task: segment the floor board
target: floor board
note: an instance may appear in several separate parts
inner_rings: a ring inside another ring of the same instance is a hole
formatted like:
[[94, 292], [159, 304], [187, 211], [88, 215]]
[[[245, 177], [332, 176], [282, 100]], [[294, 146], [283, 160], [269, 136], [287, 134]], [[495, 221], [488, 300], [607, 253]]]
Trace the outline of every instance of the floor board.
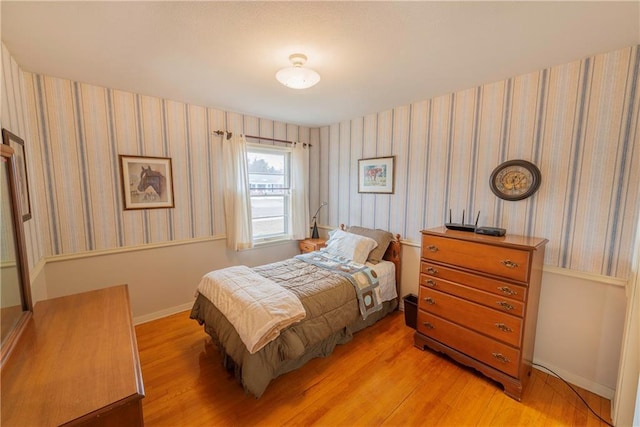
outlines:
[[[587, 410], [582, 401], [558, 379], [540, 370], [534, 370], [521, 402], [517, 402], [504, 394], [500, 385], [472, 370], [459, 365], [445, 357], [429, 351], [421, 351], [413, 346], [413, 330], [405, 326], [403, 314], [398, 311], [356, 335], [351, 342], [337, 347], [332, 356], [312, 360], [299, 370], [274, 379], [260, 400], [246, 394], [230, 372], [223, 370], [221, 356], [202, 327], [188, 317], [188, 311], [136, 326], [136, 331], [146, 395], [143, 404], [145, 426], [293, 426], [308, 425], [331, 426], [419, 426], [531, 426], [607, 426]], [[576, 387], [584, 399], [600, 414], [609, 417], [610, 401]]]

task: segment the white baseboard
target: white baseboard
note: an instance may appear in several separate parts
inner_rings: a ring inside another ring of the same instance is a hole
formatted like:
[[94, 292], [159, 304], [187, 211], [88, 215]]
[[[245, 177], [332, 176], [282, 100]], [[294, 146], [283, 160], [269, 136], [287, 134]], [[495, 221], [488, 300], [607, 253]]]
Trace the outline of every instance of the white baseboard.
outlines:
[[533, 365], [533, 367], [543, 372], [549, 373], [551, 375], [556, 376], [554, 373], [542, 368], [545, 367], [553, 371], [564, 380], [571, 384], [582, 388], [612, 401], [616, 390], [603, 385], [570, 372], [534, 357], [533, 363], [544, 366], [542, 367]]
[[181, 305], [172, 307], [155, 312], [151, 313], [141, 316], [135, 317], [133, 320], [134, 325], [138, 325], [165, 317], [174, 314], [191, 309], [193, 305], [193, 302], [189, 302]]

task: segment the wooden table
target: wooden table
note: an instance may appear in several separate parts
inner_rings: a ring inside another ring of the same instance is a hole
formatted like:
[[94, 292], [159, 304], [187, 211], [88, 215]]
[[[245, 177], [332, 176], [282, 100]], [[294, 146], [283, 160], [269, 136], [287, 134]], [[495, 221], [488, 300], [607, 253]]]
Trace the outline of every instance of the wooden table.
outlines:
[[301, 253], [306, 253], [319, 250], [326, 246], [326, 239], [318, 238], [319, 239], [307, 238], [299, 241], [299, 246]]
[[1, 371], [1, 423], [2, 427], [17, 426], [91, 425], [96, 426], [143, 426], [142, 403], [144, 392], [134, 327], [131, 316], [127, 284], [89, 292], [42, 301], [36, 304], [33, 316]]

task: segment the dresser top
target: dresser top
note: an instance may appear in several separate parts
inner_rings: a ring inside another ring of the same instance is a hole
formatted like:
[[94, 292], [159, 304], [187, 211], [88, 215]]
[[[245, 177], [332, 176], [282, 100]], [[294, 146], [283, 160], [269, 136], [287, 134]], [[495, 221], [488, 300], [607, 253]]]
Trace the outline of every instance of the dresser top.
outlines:
[[528, 250], [534, 250], [545, 245], [549, 241], [545, 238], [517, 235], [508, 233], [504, 236], [495, 236], [483, 235], [470, 232], [448, 229], [444, 226], [422, 230], [423, 234], [433, 235], [442, 237], [453, 238], [473, 242], [489, 244], [498, 246], [502, 246]]
[[1, 422], [2, 426], [19, 425], [61, 425], [119, 402], [140, 399], [144, 395], [134, 330], [131, 317], [127, 285], [122, 285], [74, 295], [42, 301], [35, 304], [33, 315], [11, 354], [2, 369]]

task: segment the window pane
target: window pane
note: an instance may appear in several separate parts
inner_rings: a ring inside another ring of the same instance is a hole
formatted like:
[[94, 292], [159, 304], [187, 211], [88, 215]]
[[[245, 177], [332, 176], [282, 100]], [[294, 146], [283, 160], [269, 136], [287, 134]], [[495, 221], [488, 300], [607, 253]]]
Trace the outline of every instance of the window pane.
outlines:
[[286, 188], [284, 175], [255, 174], [249, 174], [249, 181], [251, 189], [278, 188]]
[[288, 177], [289, 173], [288, 168], [289, 152], [269, 152], [269, 149], [261, 148], [253, 148], [248, 150], [248, 169], [250, 186], [262, 188], [288, 188]]
[[262, 152], [248, 152], [248, 173], [255, 173], [282, 174], [285, 172], [285, 158], [287, 153], [277, 154], [270, 154]]
[[275, 217], [277, 218], [254, 219], [252, 223], [253, 227], [253, 232], [254, 238], [263, 238], [275, 235], [280, 235], [285, 233], [285, 223], [283, 217]]
[[277, 148], [250, 146], [248, 150], [247, 156], [251, 202], [251, 211], [254, 240], [259, 240], [287, 236], [289, 232], [288, 227], [290, 211], [289, 190], [289, 170], [290, 152]]
[[255, 189], [250, 189], [250, 196], [285, 196], [289, 194], [289, 190], [287, 189], [264, 189], [259, 188]]
[[269, 197], [261, 197], [257, 196], [251, 198], [252, 215], [253, 219], [260, 218], [278, 216], [284, 216], [285, 202], [283, 196]]

